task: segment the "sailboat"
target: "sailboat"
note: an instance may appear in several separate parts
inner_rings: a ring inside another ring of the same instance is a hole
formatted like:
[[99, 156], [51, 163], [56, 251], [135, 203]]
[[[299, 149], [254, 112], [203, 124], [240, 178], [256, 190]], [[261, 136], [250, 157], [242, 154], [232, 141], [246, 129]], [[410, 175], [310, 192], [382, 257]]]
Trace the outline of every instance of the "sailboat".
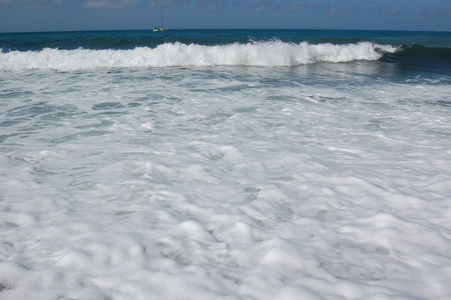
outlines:
[[159, 31], [165, 31], [168, 29], [164, 27], [163, 20], [163, 13], [162, 6], [160, 7], [161, 13], [161, 27], [154, 27], [153, 30], [154, 32]]

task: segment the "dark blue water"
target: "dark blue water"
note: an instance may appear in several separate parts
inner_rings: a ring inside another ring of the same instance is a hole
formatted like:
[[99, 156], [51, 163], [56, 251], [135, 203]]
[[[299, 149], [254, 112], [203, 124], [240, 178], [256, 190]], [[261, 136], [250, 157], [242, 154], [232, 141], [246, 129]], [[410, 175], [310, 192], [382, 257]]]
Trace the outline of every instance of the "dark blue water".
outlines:
[[125, 31], [97, 31], [75, 32], [51, 32], [29, 33], [0, 33], [0, 47], [4, 51], [17, 50], [21, 51], [34, 50], [40, 50], [44, 48], [75, 49], [80, 47], [88, 49], [132, 49], [136, 47], [154, 47], [159, 44], [176, 42], [187, 43], [194, 43], [204, 45], [217, 45], [233, 43], [246, 43], [250, 41], [263, 41], [277, 39], [286, 42], [298, 43], [305, 41], [311, 43], [325, 43], [342, 44], [366, 41], [385, 44], [408, 45], [417, 45], [432, 48], [451, 48], [451, 32], [396, 31], [333, 30], [264, 30], [260, 29], [250, 30], [207, 30], [170, 30], [162, 32], [153, 32], [149, 30]]

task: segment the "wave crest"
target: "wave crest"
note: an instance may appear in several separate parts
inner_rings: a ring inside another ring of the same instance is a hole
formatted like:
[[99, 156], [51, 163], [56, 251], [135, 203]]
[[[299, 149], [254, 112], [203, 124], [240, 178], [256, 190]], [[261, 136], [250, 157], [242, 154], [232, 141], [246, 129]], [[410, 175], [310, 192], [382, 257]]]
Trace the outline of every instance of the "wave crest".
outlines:
[[40, 51], [29, 51], [25, 52], [15, 51], [0, 53], [0, 71], [12, 71], [36, 69], [49, 69], [61, 71], [68, 71], [85, 70], [101, 68], [140, 68], [145, 67], [222, 66], [257, 66], [261, 67], [282, 66], [296, 66], [321, 62], [339, 63], [360, 60], [378, 60], [386, 53], [394, 53], [399, 48], [389, 45], [381, 45], [368, 42], [341, 45], [327, 44], [311, 44], [304, 42], [297, 44], [277, 41], [269, 42], [256, 42], [244, 44], [235, 44], [208, 46], [195, 44], [169, 43], [162, 44], [154, 48], [140, 47], [130, 50], [90, 50], [81, 48], [74, 50], [62, 50], [51, 48], [47, 48]]

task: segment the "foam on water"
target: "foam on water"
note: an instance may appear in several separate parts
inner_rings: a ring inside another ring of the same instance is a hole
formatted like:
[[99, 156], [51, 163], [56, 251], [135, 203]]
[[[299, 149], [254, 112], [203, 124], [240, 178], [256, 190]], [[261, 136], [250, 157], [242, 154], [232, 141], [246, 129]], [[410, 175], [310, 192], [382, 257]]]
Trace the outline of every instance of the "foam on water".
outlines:
[[[449, 81], [436, 78], [432, 82], [418, 77], [390, 82], [392, 74], [372, 73], [370, 63], [361, 62], [350, 65], [323, 64], [310, 68], [243, 68], [233, 67], [199, 68], [100, 69], [83, 72], [54, 72], [49, 70], [9, 71], [1, 74], [0, 153], [0, 299], [323, 299], [414, 298], [445, 299], [450, 296], [451, 211], [449, 204], [451, 173]], [[41, 52], [3, 54], [35, 56], [37, 65], [47, 69], [76, 68], [69, 58], [74, 55], [84, 70], [82, 55], [88, 55], [94, 66], [113, 64], [119, 67], [126, 56], [121, 52], [45, 50]], [[262, 50], [262, 45], [206, 47], [199, 61], [219, 61], [214, 51], [237, 53], [250, 47]], [[162, 45], [186, 56], [197, 45]], [[263, 47], [285, 47], [292, 50], [302, 46], [281, 45], [276, 42]], [[156, 51], [163, 57], [161, 49], [136, 49], [129, 53]]]
[[69, 50], [63, 50], [46, 48], [41, 51], [29, 51], [25, 52], [15, 51], [4, 53], [0, 52], [0, 71], [40, 69], [49, 69], [62, 71], [87, 70], [97, 68], [125, 68], [148, 67], [199, 66], [296, 66], [320, 62], [348, 62], [358, 60], [377, 60], [386, 52], [395, 52], [397, 47], [375, 44], [368, 42], [342, 45], [324, 44], [315, 45], [304, 42], [297, 44], [273, 41], [271, 42], [259, 42], [244, 44], [235, 44], [210, 46], [176, 43], [165, 43], [154, 48], [140, 47], [130, 50], [89, 50], [85, 49]]

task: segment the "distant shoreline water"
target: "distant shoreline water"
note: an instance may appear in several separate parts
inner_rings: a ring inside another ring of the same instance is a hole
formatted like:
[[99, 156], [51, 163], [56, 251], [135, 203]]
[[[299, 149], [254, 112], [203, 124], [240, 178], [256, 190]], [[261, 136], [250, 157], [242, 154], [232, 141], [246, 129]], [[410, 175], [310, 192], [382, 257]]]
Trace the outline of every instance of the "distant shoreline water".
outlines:
[[[435, 33], [450, 33], [451, 31], [443, 30], [422, 30], [378, 29], [314, 29], [292, 28], [171, 28], [167, 31], [323, 31], [360, 32], [412, 32]], [[152, 29], [92, 29], [90, 30], [58, 30], [36, 31], [20, 31], [0, 32], [0, 34], [14, 34], [55, 33], [64, 33], [87, 32], [126, 32], [141, 31], [150, 32], [154, 30]]]
[[[202, 29], [198, 30], [190, 29], [173, 29], [162, 32], [152, 32], [152, 30], [117, 30], [71, 31], [41, 32], [0, 33], [0, 48], [4, 49], [24, 51], [42, 49], [41, 47], [50, 47], [55, 46], [61, 49], [73, 49], [80, 46], [101, 48], [116, 47], [113, 49], [128, 49], [139, 46], [147, 46], [151, 47], [166, 42], [183, 42], [190, 43], [197, 42], [210, 45], [221, 43], [246, 42], [250, 40], [258, 41], [270, 39], [278, 39], [284, 42], [309, 42], [318, 43], [326, 41], [342, 43], [361, 41], [373, 41], [379, 43], [414, 44], [425, 46], [451, 48], [451, 32], [428, 31], [366, 30], [332, 30], [282, 29]], [[87, 42], [93, 39], [101, 39], [91, 45]], [[119, 42], [108, 44], [108, 39]]]

